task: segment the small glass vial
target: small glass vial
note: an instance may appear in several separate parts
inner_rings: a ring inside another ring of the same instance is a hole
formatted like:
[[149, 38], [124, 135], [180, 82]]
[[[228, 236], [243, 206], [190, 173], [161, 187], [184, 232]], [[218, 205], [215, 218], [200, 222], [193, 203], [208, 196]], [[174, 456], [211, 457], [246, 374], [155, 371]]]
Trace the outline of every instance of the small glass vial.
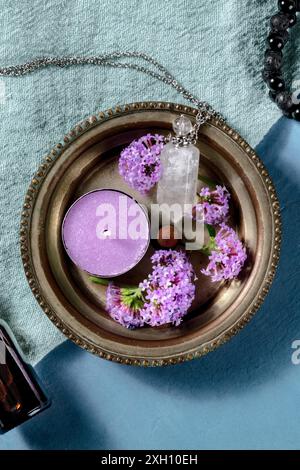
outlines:
[[50, 403], [43, 390], [32, 367], [26, 363], [14, 337], [7, 324], [0, 319], [0, 434], [4, 433], [26, 421], [50, 405]]
[[198, 148], [192, 144], [184, 143], [184, 138], [193, 132], [193, 126], [190, 120], [186, 116], [182, 115], [173, 121], [173, 129], [177, 137], [183, 138], [183, 144], [177, 145], [172, 142], [168, 143], [161, 152], [162, 176], [158, 184], [157, 191], [157, 204], [166, 204], [170, 206], [177, 204], [181, 205], [182, 214], [185, 213], [184, 205], [191, 205], [195, 204], [196, 200], [200, 154]]

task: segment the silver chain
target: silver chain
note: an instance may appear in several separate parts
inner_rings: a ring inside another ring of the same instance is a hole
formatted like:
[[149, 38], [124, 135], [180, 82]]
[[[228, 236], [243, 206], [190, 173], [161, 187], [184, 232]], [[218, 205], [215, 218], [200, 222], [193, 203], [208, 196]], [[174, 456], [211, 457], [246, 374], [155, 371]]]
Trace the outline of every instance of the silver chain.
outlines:
[[[223, 116], [212, 108], [208, 103], [197, 98], [179, 83], [176, 79], [165, 67], [152, 57], [142, 52], [135, 52], [128, 51], [124, 52], [114, 52], [96, 56], [82, 57], [78, 56], [62, 57], [43, 57], [18, 65], [4, 67], [0, 67], [0, 76], [22, 76], [48, 66], [57, 66], [62, 68], [73, 65], [82, 65], [89, 64], [115, 68], [132, 69], [143, 73], [171, 86], [188, 101], [195, 105], [198, 110], [196, 117], [196, 122], [191, 138], [192, 141], [196, 140], [200, 126], [214, 117], [220, 120], [224, 121]], [[156, 71], [136, 63], [123, 62], [118, 60], [126, 58], [132, 58], [142, 60], [156, 68]]]

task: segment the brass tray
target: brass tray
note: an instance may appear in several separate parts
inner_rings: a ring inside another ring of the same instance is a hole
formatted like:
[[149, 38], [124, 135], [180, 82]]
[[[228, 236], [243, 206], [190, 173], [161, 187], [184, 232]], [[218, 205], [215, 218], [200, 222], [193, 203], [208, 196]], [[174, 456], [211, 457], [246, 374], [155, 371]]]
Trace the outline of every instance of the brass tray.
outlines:
[[[91, 283], [88, 279], [88, 275], [74, 266], [65, 253], [61, 239], [61, 226], [65, 213], [74, 200], [86, 192], [103, 187], [120, 189], [132, 195], [140, 202], [149, 205], [154, 195], [142, 197], [126, 185], [118, 174], [117, 163], [120, 150], [135, 138], [149, 132], [169, 133], [173, 119], [182, 112], [195, 117], [196, 109], [175, 104], [151, 102], [147, 103], [137, 103], [115, 108], [91, 117], [74, 128], [46, 157], [32, 180], [26, 195], [21, 221], [21, 253], [26, 276], [33, 293], [43, 310], [54, 324], [69, 338], [83, 348], [104, 358], [127, 364], [150, 366], [172, 364], [199, 357], [216, 348], [238, 332], [253, 316], [263, 301], [273, 279], [279, 256], [281, 231], [280, 210], [274, 187], [266, 169], [256, 154], [240, 136], [226, 124], [214, 120], [201, 129], [198, 145], [201, 153], [201, 173], [226, 184], [232, 195], [232, 224], [236, 227], [248, 250], [248, 263], [240, 280], [225, 284], [215, 284], [199, 273], [203, 259], [199, 253], [193, 253], [192, 262], [198, 273], [197, 294], [191, 310], [179, 327], [144, 328], [129, 331], [113, 321], [105, 311], [105, 288]], [[155, 249], [151, 245], [146, 256], [133, 271], [123, 276], [121, 280], [127, 283], [142, 280], [149, 271], [149, 258]]]

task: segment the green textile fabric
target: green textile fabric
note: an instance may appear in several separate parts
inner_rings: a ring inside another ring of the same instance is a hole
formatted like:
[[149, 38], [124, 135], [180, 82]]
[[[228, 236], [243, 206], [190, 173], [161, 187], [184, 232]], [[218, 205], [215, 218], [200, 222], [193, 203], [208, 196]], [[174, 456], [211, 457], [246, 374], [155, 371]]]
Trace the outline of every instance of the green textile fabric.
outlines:
[[[136, 50], [146, 52], [160, 61], [195, 95], [208, 101], [225, 115], [229, 123], [255, 146], [281, 114], [270, 101], [260, 74], [262, 64], [269, 16], [277, 9], [275, 0], [217, 0], [210, 2], [203, 0], [47, 0], [0, 0], [0, 18], [1, 23], [0, 66], [13, 64], [43, 56], [94, 55], [117, 50]], [[148, 100], [166, 100], [184, 103], [184, 99], [168, 86], [138, 72], [103, 68], [90, 65], [71, 67], [67, 69], [48, 68], [24, 77], [10, 78], [0, 77], [0, 113], [1, 121], [0, 136], [1, 154], [0, 165], [1, 229], [0, 246], [1, 265], [0, 317], [8, 321], [30, 361], [35, 363], [64, 339], [42, 312], [31, 293], [22, 269], [18, 243], [19, 221], [25, 191], [42, 157], [78, 121], [96, 112], [118, 104]], [[287, 66], [295, 62], [295, 51], [288, 45], [286, 68], [291, 80], [297, 69]], [[292, 35], [300, 34], [298, 24]]]

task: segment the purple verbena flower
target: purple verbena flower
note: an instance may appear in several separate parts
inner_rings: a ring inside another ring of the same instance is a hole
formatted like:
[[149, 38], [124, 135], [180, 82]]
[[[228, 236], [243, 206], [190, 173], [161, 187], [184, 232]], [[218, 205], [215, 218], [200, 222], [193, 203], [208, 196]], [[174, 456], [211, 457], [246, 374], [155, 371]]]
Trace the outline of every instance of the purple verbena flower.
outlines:
[[[180, 251], [168, 250], [159, 250], [151, 258], [153, 269], [151, 273], [138, 287], [121, 287], [117, 286], [112, 282], [108, 283], [106, 295], [106, 308], [110, 316], [116, 321], [126, 328], [134, 328], [141, 327], [147, 324], [151, 326], [159, 326], [165, 324], [172, 323], [178, 326], [191, 305], [195, 295], [195, 286], [193, 282], [195, 278], [194, 270], [185, 253]], [[90, 279], [97, 284], [107, 285], [105, 280], [93, 278]]]
[[107, 288], [106, 297], [106, 307], [109, 314], [112, 318], [126, 328], [134, 328], [143, 326], [144, 322], [140, 314], [140, 310], [144, 303], [144, 301], [140, 289], [136, 287], [130, 288], [121, 288], [110, 282]]
[[147, 193], [160, 179], [162, 170], [161, 167], [160, 155], [164, 145], [164, 137], [157, 134], [154, 135], [148, 134], [134, 141], [121, 152], [119, 163], [119, 172], [129, 186], [143, 194]]
[[206, 224], [214, 225], [219, 223], [224, 222], [229, 210], [229, 203], [230, 195], [226, 187], [224, 186], [217, 185], [213, 191], [207, 187], [202, 188], [199, 195], [199, 202], [195, 205], [196, 218], [197, 216], [197, 211], [201, 217]]
[[159, 250], [152, 256], [151, 260], [153, 264], [153, 271], [139, 286], [144, 295], [145, 301], [144, 307], [140, 311], [141, 316], [146, 324], [153, 326], [158, 326], [170, 323], [179, 325], [186, 314], [191, 305], [195, 295], [195, 286], [193, 282], [195, 278], [194, 270], [185, 253], [172, 250]]
[[236, 278], [239, 274], [247, 258], [246, 250], [235, 231], [224, 223], [222, 223], [214, 241], [214, 246], [209, 257], [209, 265], [200, 271], [205, 275], [210, 276], [213, 282], [217, 282], [223, 280], [230, 280]]

